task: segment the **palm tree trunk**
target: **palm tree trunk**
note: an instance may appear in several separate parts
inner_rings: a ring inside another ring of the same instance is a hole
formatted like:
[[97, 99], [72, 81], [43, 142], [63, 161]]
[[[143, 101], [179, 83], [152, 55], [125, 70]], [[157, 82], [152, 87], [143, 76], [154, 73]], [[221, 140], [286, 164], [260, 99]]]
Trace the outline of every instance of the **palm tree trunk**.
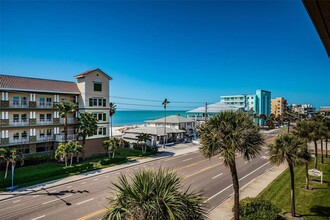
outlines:
[[10, 161], [6, 161], [6, 169], [4, 179], [6, 179], [8, 174], [8, 172]]
[[292, 217], [293, 217], [297, 216], [295, 214], [295, 193], [294, 184], [295, 186], [294, 181], [294, 170], [293, 163], [291, 162], [289, 162], [290, 175], [291, 179], [291, 213]]
[[68, 137], [67, 130], [67, 116], [65, 116], [64, 121], [64, 125], [65, 139], [65, 143], [67, 143], [67, 135]]
[[326, 137], [326, 146], [325, 144], [326, 150], [326, 158], [328, 158], [328, 137]]
[[314, 169], [317, 169], [317, 165], [318, 161], [317, 156], [318, 154], [317, 149], [318, 151], [317, 146], [317, 142], [318, 141], [314, 140], [315, 155], [315, 160]]
[[84, 136], [82, 142], [83, 150], [82, 154], [83, 160], [85, 160], [85, 142], [86, 138]]
[[239, 220], [240, 216], [239, 215], [239, 184], [237, 172], [236, 167], [235, 159], [233, 159], [231, 165], [230, 163], [230, 167], [232, 178], [234, 193], [234, 220]]
[[112, 136], [112, 117], [111, 115], [110, 119], [111, 131], [110, 129], [111, 134], [110, 135], [110, 139]]
[[72, 166], [73, 158], [73, 154], [71, 154], [70, 159], [70, 166]]
[[306, 185], [305, 187], [308, 191], [309, 187], [309, 182], [308, 167], [308, 163], [306, 160], [305, 165], [305, 169], [306, 181]]
[[115, 149], [113, 152], [112, 158], [116, 157], [115, 156]]
[[65, 167], [67, 167], [67, 157], [66, 155], [64, 159], [65, 161]]
[[288, 135], [290, 132], [290, 120], [288, 123], [287, 130]]
[[77, 153], [76, 157], [77, 155], [76, 160], [78, 164], [79, 162], [79, 153]]
[[323, 139], [321, 139], [321, 163], [323, 164], [324, 163], [323, 154]]

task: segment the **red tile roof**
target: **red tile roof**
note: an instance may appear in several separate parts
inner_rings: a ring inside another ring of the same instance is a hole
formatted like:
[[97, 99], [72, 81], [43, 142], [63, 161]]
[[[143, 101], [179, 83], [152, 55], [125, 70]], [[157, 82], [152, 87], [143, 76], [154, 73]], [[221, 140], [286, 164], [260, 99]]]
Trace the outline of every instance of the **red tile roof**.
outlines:
[[95, 71], [99, 71], [103, 73], [109, 80], [112, 80], [112, 78], [101, 70], [102, 69], [97, 68], [95, 69], [89, 70], [80, 74], [76, 75], [75, 78], [80, 78], [84, 77], [89, 74]]
[[79, 94], [80, 92], [75, 82], [62, 81], [56, 80], [52, 80], [36, 78], [25, 77], [5, 75], [0, 75], [0, 90], [5, 89], [10, 89], [20, 91], [28, 91], [43, 92], [60, 93], [75, 94]]

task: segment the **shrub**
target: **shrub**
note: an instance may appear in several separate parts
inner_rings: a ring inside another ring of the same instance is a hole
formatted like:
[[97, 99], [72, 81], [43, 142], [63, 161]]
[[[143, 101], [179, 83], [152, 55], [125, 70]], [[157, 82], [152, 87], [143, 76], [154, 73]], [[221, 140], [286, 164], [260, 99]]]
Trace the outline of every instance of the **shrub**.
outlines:
[[254, 219], [263, 220], [275, 220], [280, 219], [282, 218], [278, 215], [281, 210], [270, 202], [269, 201], [257, 198], [249, 198], [249, 197], [240, 201], [240, 214], [241, 220], [256, 220]]
[[[149, 153], [153, 153], [151, 154], [156, 153], [158, 152], [158, 148], [157, 147], [147, 146], [146, 147], [146, 152]], [[142, 144], [133, 143], [133, 149], [137, 150], [142, 151]]]
[[112, 159], [107, 158], [105, 159], [100, 160], [99, 164], [100, 163], [102, 165], [106, 165], [115, 164], [120, 162], [124, 162], [128, 160], [125, 158], [110, 158]]
[[54, 159], [54, 155], [53, 153], [51, 154], [38, 154], [28, 155], [24, 156], [24, 162], [23, 166], [28, 166], [41, 164], [43, 163], [57, 161]]

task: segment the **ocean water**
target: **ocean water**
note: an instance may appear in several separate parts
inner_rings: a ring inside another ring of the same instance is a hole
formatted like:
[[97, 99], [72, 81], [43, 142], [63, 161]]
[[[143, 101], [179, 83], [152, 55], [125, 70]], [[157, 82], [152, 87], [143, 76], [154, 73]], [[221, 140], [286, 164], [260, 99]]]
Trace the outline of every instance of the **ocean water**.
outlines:
[[[113, 126], [122, 126], [126, 125], [143, 124], [145, 123], [145, 120], [152, 120], [164, 117], [164, 111], [155, 110], [139, 111], [124, 111], [118, 110], [113, 116]], [[166, 111], [166, 116], [174, 115], [178, 115], [178, 114], [183, 117], [186, 117], [186, 111], [175, 111], [169, 110], [171, 111]]]

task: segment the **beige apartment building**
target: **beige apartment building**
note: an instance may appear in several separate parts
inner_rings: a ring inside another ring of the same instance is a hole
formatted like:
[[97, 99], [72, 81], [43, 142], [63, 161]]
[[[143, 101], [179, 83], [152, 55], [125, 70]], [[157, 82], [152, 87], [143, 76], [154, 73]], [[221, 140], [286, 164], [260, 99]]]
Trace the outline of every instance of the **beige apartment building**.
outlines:
[[78, 108], [76, 112], [68, 116], [68, 140], [77, 140], [77, 120], [80, 112], [92, 112], [98, 120], [98, 128], [96, 133], [91, 137], [87, 138], [85, 148], [85, 156], [89, 156], [105, 152], [102, 146], [103, 140], [109, 137], [109, 89], [112, 78], [99, 69], [94, 69], [75, 76], [77, 82], [72, 82], [5, 75], [0, 75], [0, 147], [14, 147], [20, 150], [25, 154], [46, 153], [53, 152], [59, 143], [64, 142], [64, 120], [60, 116], [55, 104], [65, 100], [75, 103]]
[[283, 115], [287, 107], [287, 100], [282, 97], [276, 97], [276, 98], [271, 100], [271, 113], [275, 115], [275, 116], [282, 115]]

